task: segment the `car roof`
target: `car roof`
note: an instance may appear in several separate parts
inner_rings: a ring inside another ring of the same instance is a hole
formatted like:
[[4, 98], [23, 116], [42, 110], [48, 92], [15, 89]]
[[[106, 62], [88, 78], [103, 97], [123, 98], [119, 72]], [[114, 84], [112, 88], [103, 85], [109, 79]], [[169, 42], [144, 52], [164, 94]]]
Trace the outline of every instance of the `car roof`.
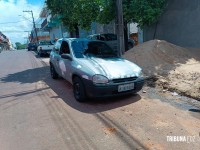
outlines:
[[76, 41], [92, 41], [90, 39], [86, 38], [63, 38], [62, 40], [71, 42]]
[[91, 42], [89, 41], [94, 42], [99, 42], [106, 43], [104, 41], [91, 39], [85, 38], [62, 38], [57, 40], [60, 40], [72, 42], [75, 41], [86, 41]]

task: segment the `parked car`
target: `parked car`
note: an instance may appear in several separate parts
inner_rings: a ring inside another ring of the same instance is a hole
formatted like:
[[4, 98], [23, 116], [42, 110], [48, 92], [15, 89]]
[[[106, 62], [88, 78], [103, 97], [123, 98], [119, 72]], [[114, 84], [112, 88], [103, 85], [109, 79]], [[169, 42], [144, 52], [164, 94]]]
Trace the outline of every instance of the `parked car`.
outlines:
[[[109, 46], [115, 50], [117, 50], [117, 44], [118, 46], [117, 41], [117, 36], [118, 35], [109, 33], [107, 34], [97, 34], [89, 35], [88, 38], [94, 40], [100, 40], [106, 42]], [[128, 50], [134, 47], [135, 41], [132, 39], [128, 39]]]
[[37, 49], [38, 54], [40, 57], [44, 55], [49, 55], [54, 46], [53, 42], [49, 41], [40, 41], [38, 46]]
[[28, 43], [27, 47], [28, 51], [37, 51], [37, 44], [35, 43]]
[[97, 97], [108, 96], [121, 95], [129, 93], [135, 93], [141, 90], [144, 83], [144, 79], [142, 75], [142, 69], [135, 64], [125, 59], [121, 58], [117, 56], [112, 48], [104, 42], [100, 41], [96, 41], [85, 38], [64, 38], [56, 41], [54, 49], [50, 52], [50, 68], [51, 76], [54, 80], [60, 76], [70, 82], [73, 86], [73, 91], [75, 99], [80, 102], [86, 101], [88, 97]]

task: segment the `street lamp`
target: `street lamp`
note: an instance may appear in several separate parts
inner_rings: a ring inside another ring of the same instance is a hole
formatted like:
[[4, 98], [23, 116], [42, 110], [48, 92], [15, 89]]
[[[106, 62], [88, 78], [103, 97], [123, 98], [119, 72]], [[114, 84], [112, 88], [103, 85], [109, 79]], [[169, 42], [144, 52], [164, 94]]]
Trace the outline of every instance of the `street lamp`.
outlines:
[[33, 11], [32, 10], [29, 10], [25, 11], [22, 12], [26, 12], [31, 13], [33, 21], [33, 25], [36, 37], [37, 42], [38, 44], [38, 39], [37, 32], [34, 19], [33, 15]]

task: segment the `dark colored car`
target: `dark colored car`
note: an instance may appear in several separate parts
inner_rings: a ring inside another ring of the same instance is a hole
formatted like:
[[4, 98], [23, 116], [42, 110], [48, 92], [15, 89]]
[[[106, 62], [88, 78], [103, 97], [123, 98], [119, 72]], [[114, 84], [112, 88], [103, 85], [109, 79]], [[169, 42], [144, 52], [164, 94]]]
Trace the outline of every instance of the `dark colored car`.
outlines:
[[29, 43], [27, 47], [28, 51], [36, 51], [37, 49], [37, 44], [35, 43]]
[[[98, 40], [103, 41], [109, 45], [109, 46], [115, 50], [117, 50], [118, 43], [117, 39], [117, 35], [115, 34], [109, 33], [105, 33], [107, 34], [97, 34], [89, 35], [88, 38], [94, 40]], [[135, 41], [132, 39], [128, 39], [128, 44], [127, 42], [128, 46], [128, 50], [134, 47]]]

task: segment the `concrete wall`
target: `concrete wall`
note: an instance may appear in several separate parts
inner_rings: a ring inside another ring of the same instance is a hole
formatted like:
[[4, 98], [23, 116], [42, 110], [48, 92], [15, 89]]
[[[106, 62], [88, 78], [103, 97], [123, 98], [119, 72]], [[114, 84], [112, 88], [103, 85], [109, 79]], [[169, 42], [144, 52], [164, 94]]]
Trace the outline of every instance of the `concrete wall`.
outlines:
[[52, 28], [50, 31], [50, 39], [53, 40], [56, 38], [62, 38], [62, 33], [61, 24], [60, 26]]
[[[200, 33], [200, 0], [167, 0], [168, 4], [168, 5], [165, 12], [164, 13], [161, 17], [157, 25], [157, 31], [154, 38], [158, 39], [165, 40], [180, 46], [187, 47], [199, 48], [200, 46], [200, 37], [199, 39]], [[152, 25], [151, 27], [146, 27], [144, 30], [144, 41], [147, 41], [153, 39], [153, 37], [156, 25]]]

